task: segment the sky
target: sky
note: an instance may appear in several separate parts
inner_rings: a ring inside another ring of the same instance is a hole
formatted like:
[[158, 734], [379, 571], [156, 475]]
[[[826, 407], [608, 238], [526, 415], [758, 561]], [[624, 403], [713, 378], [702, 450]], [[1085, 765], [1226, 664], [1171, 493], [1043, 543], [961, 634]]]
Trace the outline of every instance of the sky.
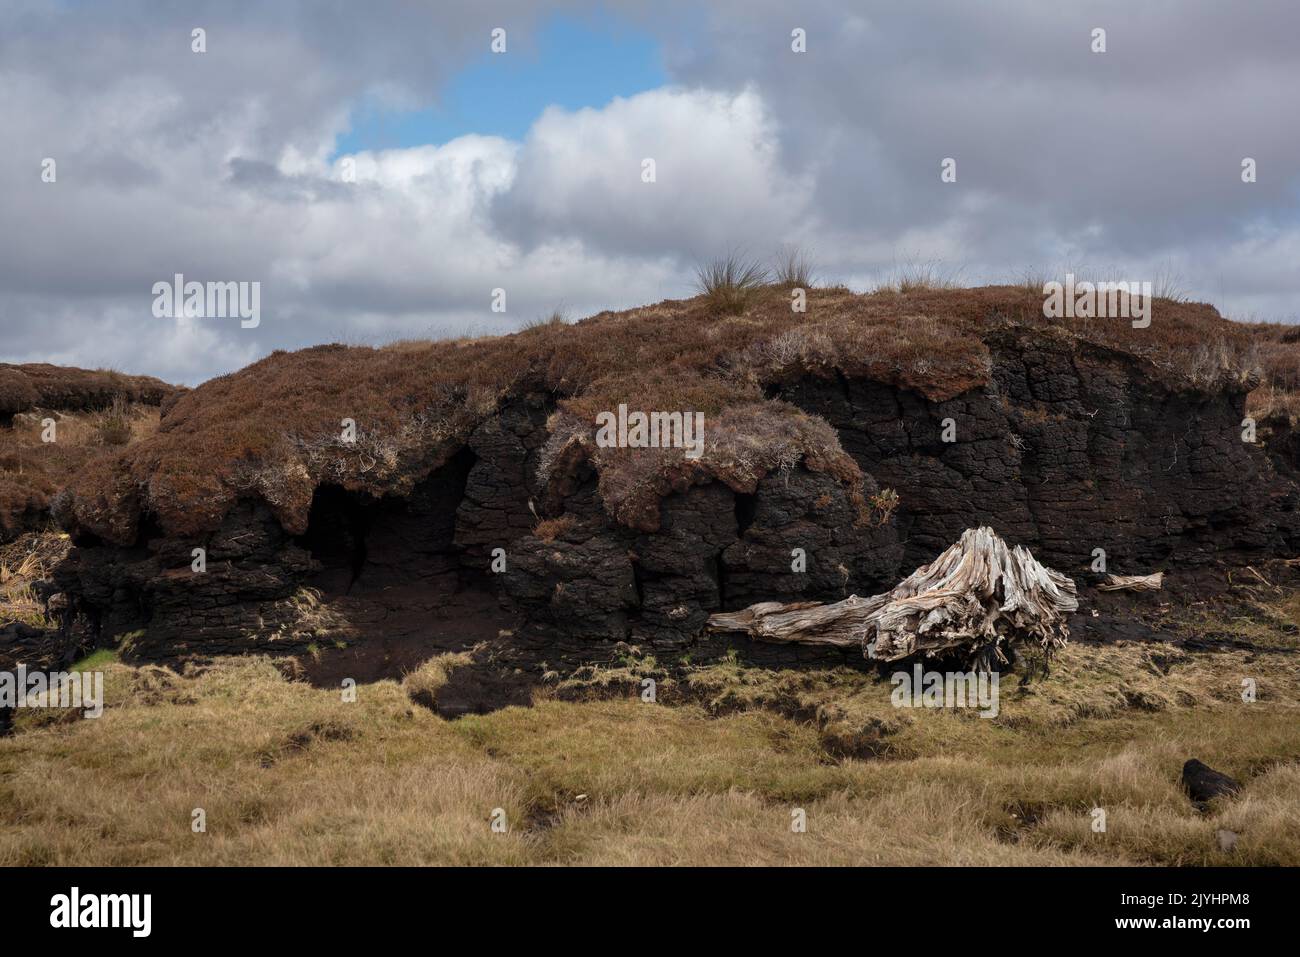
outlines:
[[[1076, 272], [1167, 284], [1240, 320], [1300, 319], [1300, 56], [1300, 7], [1289, 0], [1078, 0], [1067, 5], [1028, 0], [609, 2], [281, 0], [277, 3], [6, 0], [0, 14], [0, 361], [57, 363], [147, 373], [190, 386], [241, 367], [273, 351], [333, 341], [372, 346], [403, 338], [505, 333], [558, 309], [571, 318], [692, 294], [696, 265], [729, 252], [769, 260], [782, 246], [801, 246], [823, 280], [865, 290], [917, 265], [966, 285]], [[155, 283], [185, 281], [259, 283], [259, 321], [155, 312]], [[941, 178], [943, 160], [955, 160], [955, 182]], [[494, 31], [504, 31], [504, 52], [493, 52]]]

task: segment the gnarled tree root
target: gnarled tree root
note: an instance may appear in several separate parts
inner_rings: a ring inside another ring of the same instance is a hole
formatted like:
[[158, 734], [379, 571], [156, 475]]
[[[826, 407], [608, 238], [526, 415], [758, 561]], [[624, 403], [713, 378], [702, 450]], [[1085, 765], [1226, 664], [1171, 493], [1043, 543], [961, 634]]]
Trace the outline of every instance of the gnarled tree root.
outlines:
[[867, 658], [885, 661], [958, 652], [987, 663], [1008, 661], [1006, 650], [1017, 644], [1034, 645], [1049, 653], [1069, 640], [1065, 617], [1079, 607], [1073, 580], [1039, 563], [1024, 546], [1010, 547], [987, 526], [965, 531], [960, 540], [928, 565], [922, 566], [888, 593], [868, 598], [853, 596], [833, 604], [764, 602], [739, 611], [712, 614], [706, 627], [713, 632], [742, 632], [759, 641], [843, 648], [861, 646]]

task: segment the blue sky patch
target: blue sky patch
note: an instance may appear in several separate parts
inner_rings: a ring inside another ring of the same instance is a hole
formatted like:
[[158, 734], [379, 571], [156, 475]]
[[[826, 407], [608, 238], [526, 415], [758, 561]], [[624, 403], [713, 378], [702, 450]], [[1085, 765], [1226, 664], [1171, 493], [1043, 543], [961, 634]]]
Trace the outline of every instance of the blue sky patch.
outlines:
[[547, 106], [556, 105], [570, 110], [603, 106], [616, 96], [625, 97], [664, 85], [666, 81], [657, 42], [648, 34], [608, 16], [582, 17], [560, 16], [547, 21], [530, 44], [511, 38], [509, 52], [502, 54], [483, 53], [473, 64], [454, 77], [435, 105], [420, 110], [393, 111], [362, 102], [353, 110], [351, 128], [336, 141], [335, 156], [358, 152], [444, 143], [468, 132], [520, 140]]

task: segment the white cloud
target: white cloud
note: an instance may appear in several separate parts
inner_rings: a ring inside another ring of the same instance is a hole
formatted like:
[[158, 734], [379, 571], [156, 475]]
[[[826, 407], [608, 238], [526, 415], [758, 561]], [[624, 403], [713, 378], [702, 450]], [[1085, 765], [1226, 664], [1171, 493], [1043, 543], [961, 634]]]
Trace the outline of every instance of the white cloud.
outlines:
[[[795, 234], [810, 227], [811, 175], [790, 173], [781, 167], [775, 124], [758, 93], [748, 89], [737, 94], [669, 88], [618, 99], [601, 109], [547, 110], [529, 132], [520, 155], [518, 175], [495, 209], [497, 221], [506, 231], [529, 238], [564, 235], [581, 237], [596, 247], [634, 254], [708, 256], [744, 241], [773, 245], [796, 238]], [[653, 160], [655, 182], [643, 182], [643, 161]]]
[[[521, 144], [496, 137], [465, 135], [442, 145], [359, 153], [332, 161], [301, 152], [281, 165], [238, 159], [215, 175], [201, 141], [168, 155], [169, 172], [154, 188], [125, 195], [107, 185], [74, 183], [76, 203], [65, 225], [82, 224], [62, 252], [64, 262], [93, 262], [99, 271], [75, 276], [80, 304], [103, 319], [55, 351], [63, 362], [124, 364], [190, 383], [280, 347], [334, 339], [363, 342], [418, 335], [505, 331], [558, 307], [575, 317], [604, 308], [625, 307], [689, 292], [689, 259], [734, 244], [738, 238], [763, 239], [762, 254], [807, 221], [808, 178], [788, 175], [779, 168], [774, 129], [758, 95], [668, 89], [614, 101], [602, 109], [547, 110]], [[179, 272], [190, 279], [262, 282], [262, 325], [251, 331], [220, 320], [159, 335], [150, 310], [152, 283]], [[128, 327], [133, 317], [149, 330], [149, 353], [124, 355], [104, 336]], [[25, 305], [73, 324], [66, 300], [49, 288]], [[648, 150], [658, 161], [659, 182], [642, 183], [640, 160]], [[28, 339], [22, 358], [49, 358], [49, 342]], [[507, 314], [490, 312], [491, 291], [507, 289]], [[113, 242], [126, 222], [131, 242]], [[351, 162], [356, 182], [344, 182], [344, 167]], [[33, 251], [29, 267], [49, 254]]]

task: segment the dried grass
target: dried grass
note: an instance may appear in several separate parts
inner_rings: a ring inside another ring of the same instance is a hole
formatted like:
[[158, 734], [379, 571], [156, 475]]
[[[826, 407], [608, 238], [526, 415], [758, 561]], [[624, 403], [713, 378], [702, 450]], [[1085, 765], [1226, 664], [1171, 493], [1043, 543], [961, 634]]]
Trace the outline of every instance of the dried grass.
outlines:
[[[364, 684], [351, 704], [337, 691], [289, 681], [266, 659], [231, 659], [182, 672], [102, 661], [107, 699], [103, 718], [66, 721], [20, 712], [16, 735], [0, 740], [0, 865], [665, 864], [1299, 865], [1300, 770], [1295, 761], [1300, 682], [1294, 668], [1295, 635], [1273, 630], [1278, 650], [1252, 655], [1247, 672], [1259, 680], [1260, 700], [1243, 704], [1238, 683], [1245, 663], [1234, 653], [1179, 654], [1148, 642], [1066, 647], [1048, 677], [1023, 690], [1002, 681], [1000, 714], [992, 721], [951, 709], [893, 708], [890, 682], [852, 669], [769, 670], [731, 661], [689, 669], [659, 683], [658, 704], [642, 703], [639, 680], [604, 683], [629, 689], [625, 700], [558, 700], [541, 693], [534, 704], [445, 722], [426, 707], [468, 655], [440, 655], [397, 682]], [[1192, 754], [1244, 782], [1242, 795], [1201, 813], [1178, 785], [1182, 763]], [[1215, 833], [1223, 827], [1241, 835], [1234, 852], [1221, 850]], [[192, 811], [206, 810], [206, 834], [191, 831]], [[1092, 830], [1094, 807], [1106, 811], [1106, 831]], [[797, 808], [806, 815], [806, 833], [790, 828]], [[505, 833], [491, 831], [495, 810], [504, 812]]]

